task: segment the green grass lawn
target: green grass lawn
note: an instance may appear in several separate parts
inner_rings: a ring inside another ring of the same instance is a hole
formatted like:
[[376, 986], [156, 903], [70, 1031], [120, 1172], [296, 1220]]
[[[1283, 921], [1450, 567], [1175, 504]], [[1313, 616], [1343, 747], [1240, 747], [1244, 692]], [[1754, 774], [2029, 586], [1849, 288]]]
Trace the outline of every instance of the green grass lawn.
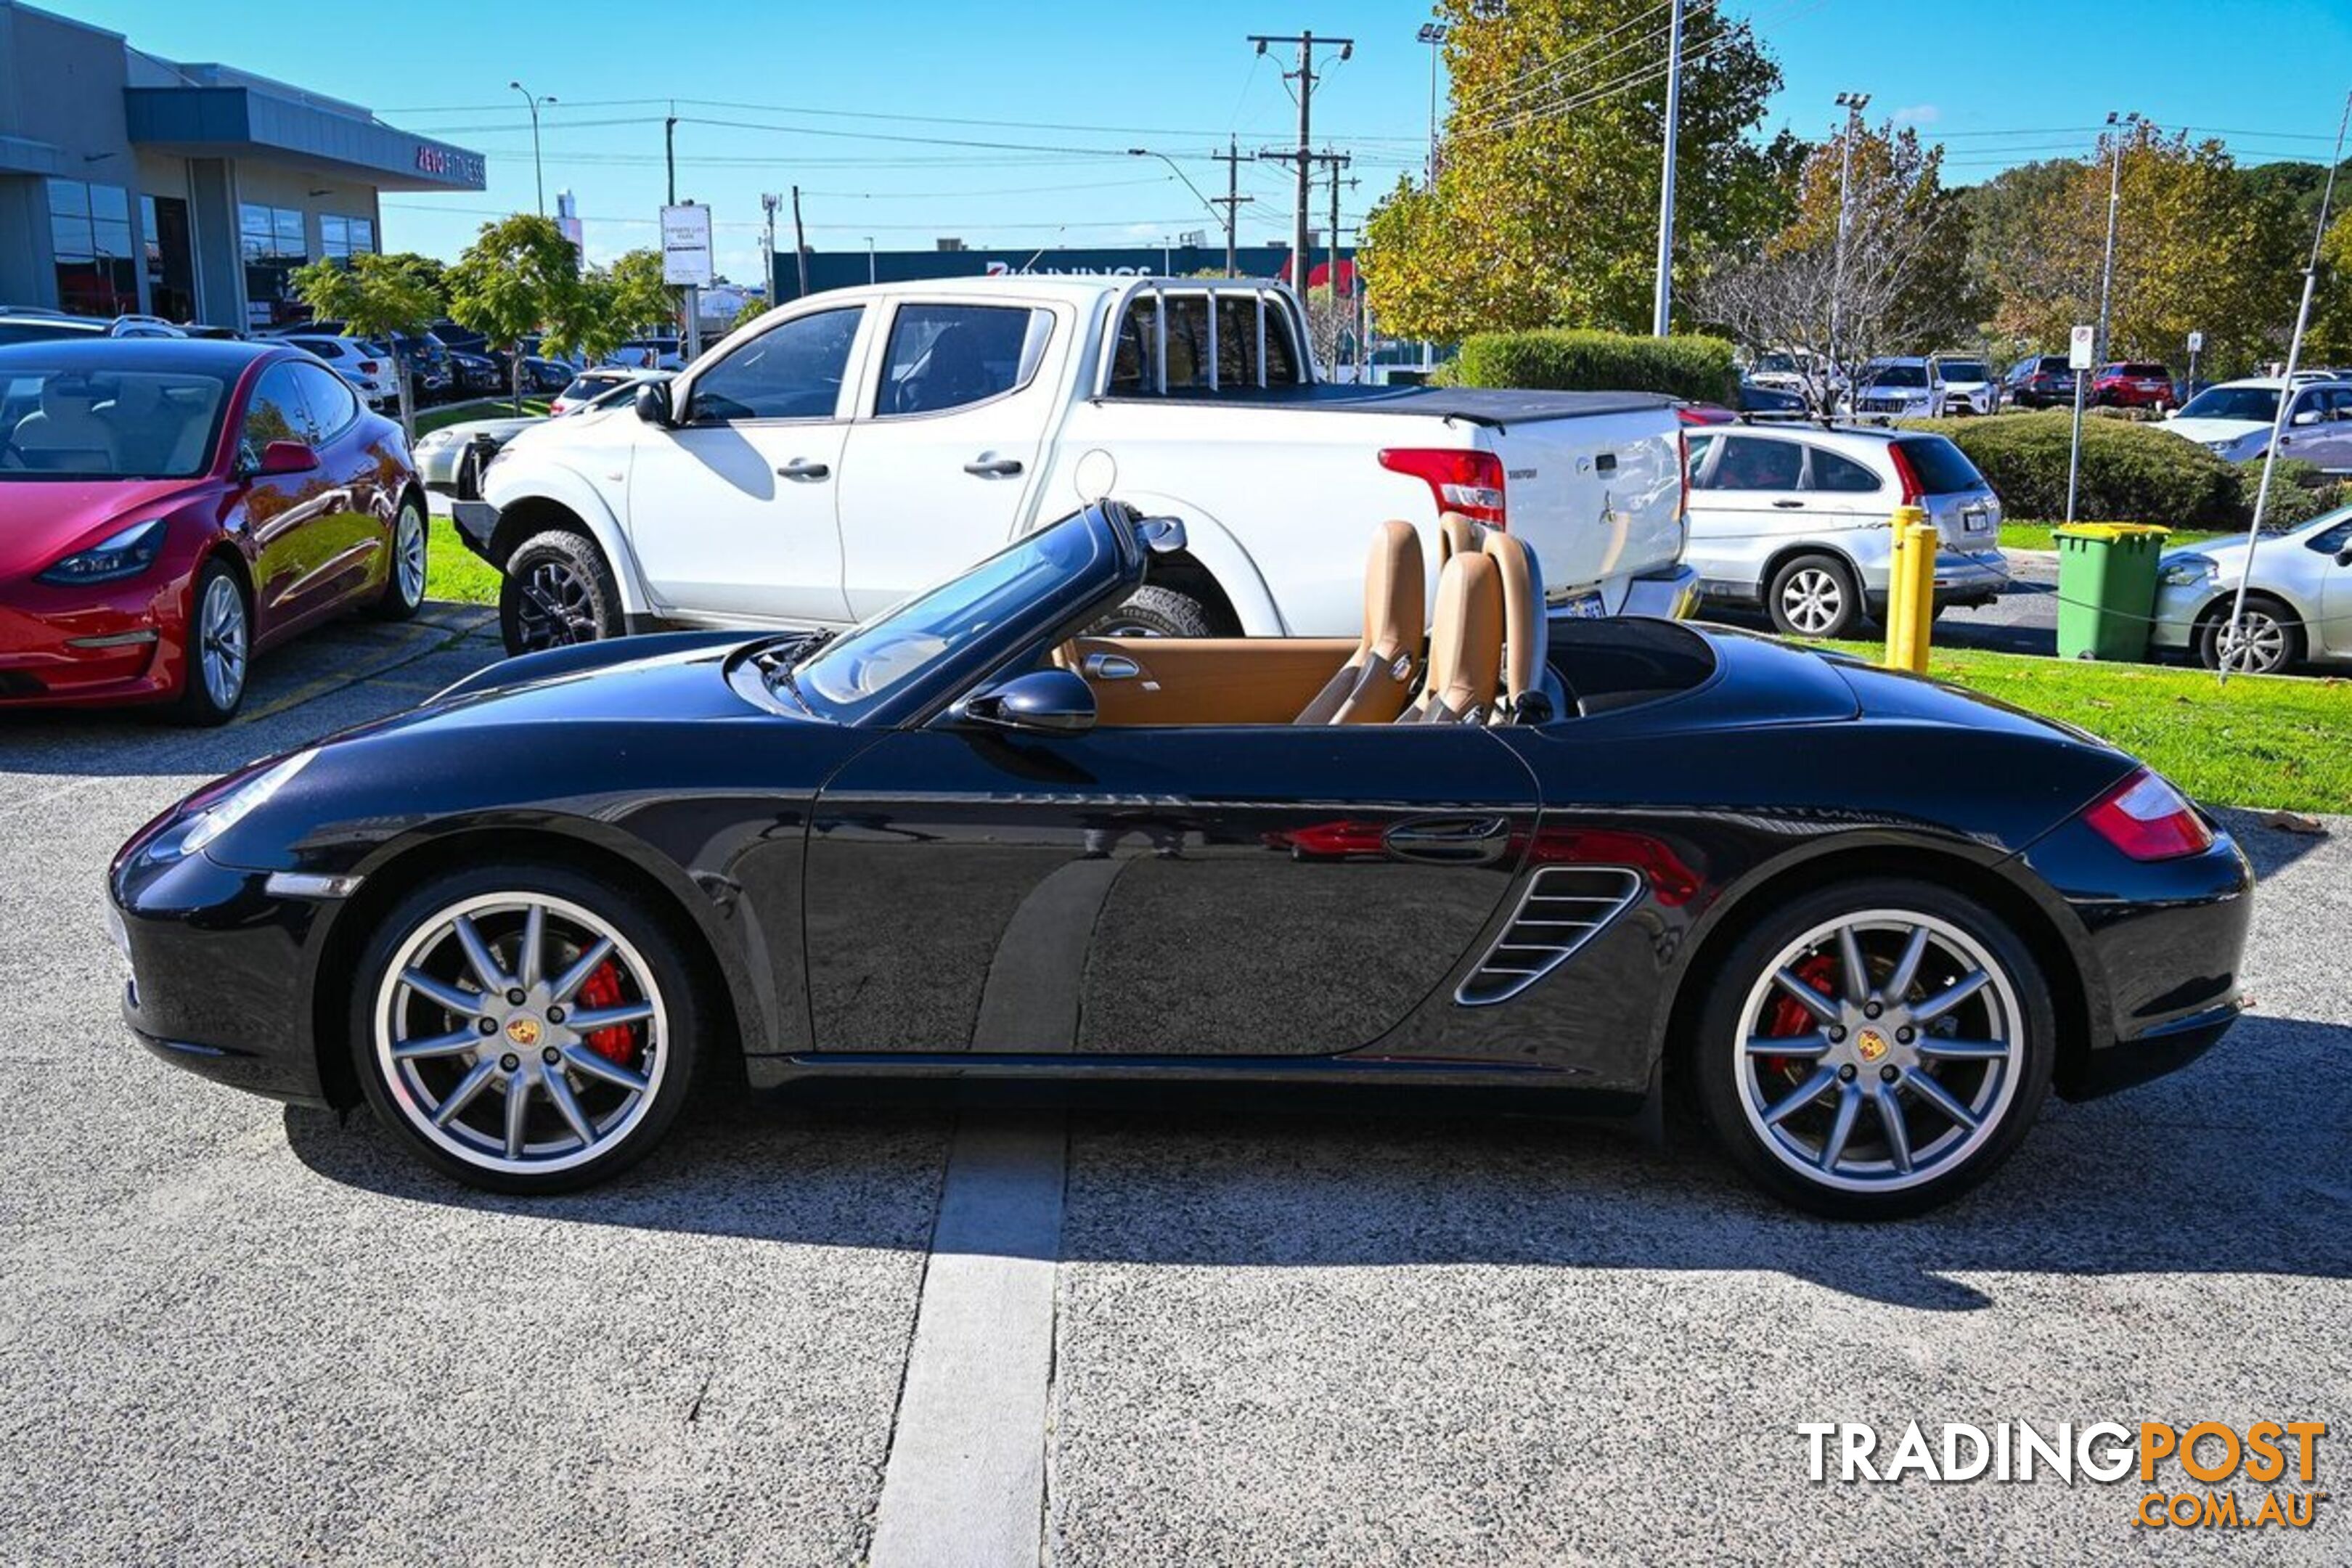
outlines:
[[[1999, 529], [1999, 543], [2005, 550], [2055, 551], [2053, 530], [2063, 524], [2049, 522], [2024, 521], [2019, 522], [2004, 521]], [[2225, 536], [2217, 533], [2177, 529], [2162, 542], [2167, 550]]]
[[[2352, 680], [2234, 675], [2223, 688], [2211, 672], [2198, 669], [2056, 659], [1970, 649], [1935, 647], [1930, 650], [1930, 675], [2087, 730], [2142, 759], [2204, 804], [2352, 814]], [[1884, 655], [1884, 644], [1851, 642], [1836, 645], [1875, 661]]]
[[426, 596], [431, 599], [488, 605], [497, 604], [502, 575], [467, 548], [448, 519], [436, 516], [431, 520], [427, 554]]
[[[433, 430], [451, 425], [482, 419], [512, 416], [513, 406], [510, 401], [502, 397], [492, 404], [475, 403], [418, 411], [415, 422], [416, 434], [420, 437]], [[542, 416], [548, 414], [548, 399], [527, 396], [522, 401], [522, 412], [525, 416]]]

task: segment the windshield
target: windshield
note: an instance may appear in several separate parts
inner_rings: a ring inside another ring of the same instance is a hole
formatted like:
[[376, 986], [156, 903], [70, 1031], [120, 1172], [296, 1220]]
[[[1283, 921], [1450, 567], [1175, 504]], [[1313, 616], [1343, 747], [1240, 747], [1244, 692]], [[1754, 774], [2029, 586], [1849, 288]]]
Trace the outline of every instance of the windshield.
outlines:
[[1873, 387], [1922, 387], [1927, 384], [1924, 367], [1916, 365], [1888, 365], [1875, 368], [1868, 373], [1867, 384]]
[[1799, 368], [1790, 355], [1779, 353], [1771, 353], [1759, 355], [1755, 363], [1755, 370], [1759, 373], [1780, 374], [1795, 374]]
[[822, 647], [793, 671], [794, 688], [804, 700], [844, 722], [853, 721], [918, 674], [1055, 592], [1095, 562], [1098, 535], [1083, 512], [1019, 540], [953, 578], [870, 619]]
[[1941, 365], [1947, 382], [1977, 383], [1986, 381], [1988, 376], [1985, 367], [1980, 362], [1948, 360]]
[[2223, 419], [2273, 424], [2278, 411], [2279, 392], [2275, 389], [2252, 386], [2223, 386], [2210, 388], [2198, 395], [2180, 409], [2179, 417]]
[[197, 371], [144, 372], [70, 369], [39, 364], [33, 349], [0, 369], [0, 474], [9, 478], [93, 479], [194, 477], [209, 468], [229, 390], [222, 376]]

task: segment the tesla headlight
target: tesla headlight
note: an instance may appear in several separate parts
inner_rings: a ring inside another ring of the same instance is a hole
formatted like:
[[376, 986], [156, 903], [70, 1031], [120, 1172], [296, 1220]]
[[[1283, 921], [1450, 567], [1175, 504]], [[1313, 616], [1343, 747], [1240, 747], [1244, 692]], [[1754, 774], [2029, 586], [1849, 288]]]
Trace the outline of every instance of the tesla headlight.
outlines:
[[198, 803], [180, 821], [152, 842], [146, 852], [155, 859], [173, 859], [197, 853], [266, 803], [318, 755], [315, 747], [290, 754], [277, 763], [236, 780], [211, 798], [197, 797]]
[[2174, 586], [2192, 586], [2214, 576], [2217, 570], [2215, 562], [2210, 556], [2196, 553], [2169, 556], [2163, 562], [2160, 571], [2161, 583]]
[[112, 581], [134, 576], [147, 570], [158, 557], [166, 534], [166, 523], [160, 519], [129, 526], [95, 546], [64, 557], [39, 574], [37, 580], [53, 584], [66, 585]]

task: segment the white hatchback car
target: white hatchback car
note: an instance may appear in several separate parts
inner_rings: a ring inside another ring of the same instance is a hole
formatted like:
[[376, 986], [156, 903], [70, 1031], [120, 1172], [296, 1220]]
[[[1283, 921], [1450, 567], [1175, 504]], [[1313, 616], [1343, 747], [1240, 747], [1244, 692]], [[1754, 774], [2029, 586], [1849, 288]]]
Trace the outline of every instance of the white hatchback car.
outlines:
[[2219, 668], [2225, 651], [2231, 654], [2231, 668], [2257, 673], [2281, 673], [2304, 663], [2352, 663], [2352, 508], [2341, 508], [2282, 533], [2266, 535], [2255, 545], [2239, 642], [2225, 631], [2249, 549], [2243, 539], [2210, 542], [2163, 555], [2151, 641], [2159, 649], [2191, 653], [2208, 668]]
[[341, 336], [310, 334], [288, 336], [281, 340], [322, 360], [370, 405], [379, 406], [397, 397], [397, 384], [392, 357], [362, 340]]
[[1935, 605], [1990, 603], [2010, 584], [2008, 564], [1997, 543], [2001, 503], [1966, 454], [1942, 436], [1882, 428], [1730, 425], [1689, 431], [1690, 528], [1684, 561], [1698, 572], [1706, 600], [1760, 606], [1783, 634], [1832, 637], [1851, 636], [1865, 616], [1883, 614], [1890, 579], [1893, 510], [1900, 504], [1922, 507], [1939, 531]]

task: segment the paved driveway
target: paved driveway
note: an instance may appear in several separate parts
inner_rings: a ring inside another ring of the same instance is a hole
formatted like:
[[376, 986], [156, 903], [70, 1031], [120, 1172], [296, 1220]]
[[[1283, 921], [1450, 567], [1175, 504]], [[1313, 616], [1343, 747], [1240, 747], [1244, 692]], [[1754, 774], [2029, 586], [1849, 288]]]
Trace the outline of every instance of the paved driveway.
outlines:
[[1869, 1229], [1815, 1224], [1756, 1199], [1686, 1136], [1658, 1155], [1622, 1134], [1360, 1100], [1332, 1103], [1237, 1090], [1051, 1105], [906, 1093], [865, 1102], [772, 1101], [736, 1107], [607, 1192], [552, 1201], [489, 1201], [421, 1173], [374, 1127], [233, 1095], [149, 1059], [122, 1036], [98, 880], [110, 849], [154, 811], [215, 770], [413, 701], [491, 656], [478, 617], [454, 610], [404, 631], [352, 625], [261, 663], [253, 717], [224, 731], [185, 732], [119, 719], [0, 721], [0, 962], [15, 1012], [0, 1065], [0, 1561], [284, 1561], [1139, 1562], [2113, 1560], [2128, 1553], [2340, 1563], [2352, 1554], [2341, 1502], [2324, 1503], [2315, 1530], [2184, 1541], [2130, 1528], [2137, 1485], [1812, 1485], [1799, 1421], [1927, 1422], [2326, 1419], [2319, 1486], [2340, 1490], [2351, 1416], [2352, 821], [2298, 837], [2234, 820], [2265, 871], [2251, 978], [2261, 1011], [2189, 1072], [2108, 1101], [2051, 1110], [2019, 1159], [1976, 1198], [1919, 1223]]

